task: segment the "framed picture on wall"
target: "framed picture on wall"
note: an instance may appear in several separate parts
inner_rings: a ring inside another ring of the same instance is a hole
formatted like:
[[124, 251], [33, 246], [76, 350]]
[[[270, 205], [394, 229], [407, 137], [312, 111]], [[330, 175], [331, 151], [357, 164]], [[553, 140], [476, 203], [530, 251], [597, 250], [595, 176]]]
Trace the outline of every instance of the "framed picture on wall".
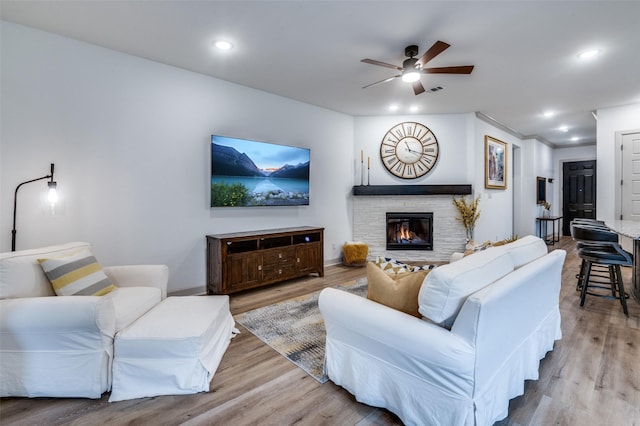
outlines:
[[501, 141], [488, 135], [485, 135], [485, 188], [494, 189], [507, 189], [507, 143]]

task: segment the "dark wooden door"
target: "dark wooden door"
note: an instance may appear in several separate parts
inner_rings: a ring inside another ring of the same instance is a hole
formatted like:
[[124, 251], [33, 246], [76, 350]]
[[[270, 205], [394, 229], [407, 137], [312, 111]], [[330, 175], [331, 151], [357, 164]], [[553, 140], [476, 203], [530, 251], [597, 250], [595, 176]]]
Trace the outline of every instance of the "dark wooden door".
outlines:
[[563, 235], [570, 235], [570, 222], [575, 218], [596, 218], [596, 160], [591, 160], [587, 161], [569, 162], [564, 163], [563, 168]]

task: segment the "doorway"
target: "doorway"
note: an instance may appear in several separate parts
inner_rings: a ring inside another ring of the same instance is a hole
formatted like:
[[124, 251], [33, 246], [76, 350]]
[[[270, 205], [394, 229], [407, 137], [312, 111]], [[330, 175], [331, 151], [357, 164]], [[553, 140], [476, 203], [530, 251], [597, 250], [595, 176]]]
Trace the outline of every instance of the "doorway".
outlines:
[[616, 137], [620, 142], [620, 161], [619, 165], [620, 175], [620, 186], [621, 186], [619, 198], [620, 202], [619, 212], [615, 213], [620, 219], [629, 220], [640, 220], [640, 132], [617, 132]]
[[588, 160], [584, 161], [568, 162], [563, 163], [563, 188], [562, 192], [563, 216], [563, 235], [567, 236], [570, 235], [570, 222], [575, 218], [596, 218], [596, 160]]

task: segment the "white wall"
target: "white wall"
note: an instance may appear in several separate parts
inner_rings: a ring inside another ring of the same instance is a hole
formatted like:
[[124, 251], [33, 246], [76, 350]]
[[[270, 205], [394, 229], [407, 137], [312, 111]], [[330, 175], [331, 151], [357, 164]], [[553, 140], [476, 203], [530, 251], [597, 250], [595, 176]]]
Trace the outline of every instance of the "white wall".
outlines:
[[[45, 216], [38, 200], [47, 187], [43, 181], [21, 187], [18, 202], [17, 249], [23, 249], [75, 240], [90, 241], [98, 260], [105, 265], [136, 263], [165, 263], [171, 268], [169, 291], [205, 285], [205, 234], [305, 225], [325, 227], [325, 259], [338, 259], [342, 243], [351, 236], [350, 194], [352, 186], [352, 158], [335, 154], [353, 145], [353, 117], [340, 114], [216, 79], [2, 21], [1, 30], [1, 116], [0, 251], [10, 250], [13, 191], [18, 183], [48, 174], [50, 162], [55, 164], [64, 215]], [[311, 148], [311, 205], [302, 207], [209, 208], [210, 135], [214, 133]]]
[[[480, 243], [488, 240], [495, 241], [509, 237], [514, 234], [513, 211], [513, 180], [511, 176], [511, 172], [513, 157], [512, 149], [514, 144], [522, 148], [528, 146], [519, 139], [507, 132], [496, 127], [485, 121], [474, 118], [474, 138], [468, 151], [473, 163], [474, 171], [473, 178], [474, 196], [481, 196], [479, 207], [481, 214], [475, 229], [475, 240]], [[507, 186], [505, 190], [485, 188], [485, 171], [484, 164], [485, 138], [486, 134], [507, 144]], [[528, 233], [534, 233], [532, 229]]]
[[[371, 185], [419, 185], [442, 184], [472, 184], [472, 168], [467, 164], [468, 152], [467, 146], [468, 136], [468, 128], [473, 125], [470, 119], [474, 114], [435, 114], [431, 115], [357, 117], [355, 117], [355, 134], [353, 155], [355, 159], [353, 185], [359, 185], [361, 180], [360, 175], [361, 166], [360, 161], [360, 152], [364, 150], [364, 166], [365, 172], [364, 183], [367, 184], [367, 158], [371, 157]], [[436, 165], [428, 174], [420, 178], [408, 180], [396, 177], [386, 170], [381, 160], [380, 153], [380, 146], [383, 137], [389, 129], [398, 124], [406, 121], [413, 122], [418, 122], [425, 125], [435, 134], [439, 147], [439, 155]]]
[[616, 194], [619, 190], [618, 180], [616, 176], [617, 165], [616, 160], [617, 156], [615, 132], [640, 129], [640, 104], [601, 109], [597, 110], [597, 207], [599, 219], [610, 220], [615, 218]]

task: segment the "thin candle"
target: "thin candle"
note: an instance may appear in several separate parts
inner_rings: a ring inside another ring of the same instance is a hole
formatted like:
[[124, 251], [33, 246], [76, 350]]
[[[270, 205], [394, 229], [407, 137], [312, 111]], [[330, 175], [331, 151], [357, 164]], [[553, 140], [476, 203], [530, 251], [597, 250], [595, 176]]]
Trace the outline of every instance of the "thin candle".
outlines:
[[370, 157], [368, 157], [368, 169], [370, 169]]

